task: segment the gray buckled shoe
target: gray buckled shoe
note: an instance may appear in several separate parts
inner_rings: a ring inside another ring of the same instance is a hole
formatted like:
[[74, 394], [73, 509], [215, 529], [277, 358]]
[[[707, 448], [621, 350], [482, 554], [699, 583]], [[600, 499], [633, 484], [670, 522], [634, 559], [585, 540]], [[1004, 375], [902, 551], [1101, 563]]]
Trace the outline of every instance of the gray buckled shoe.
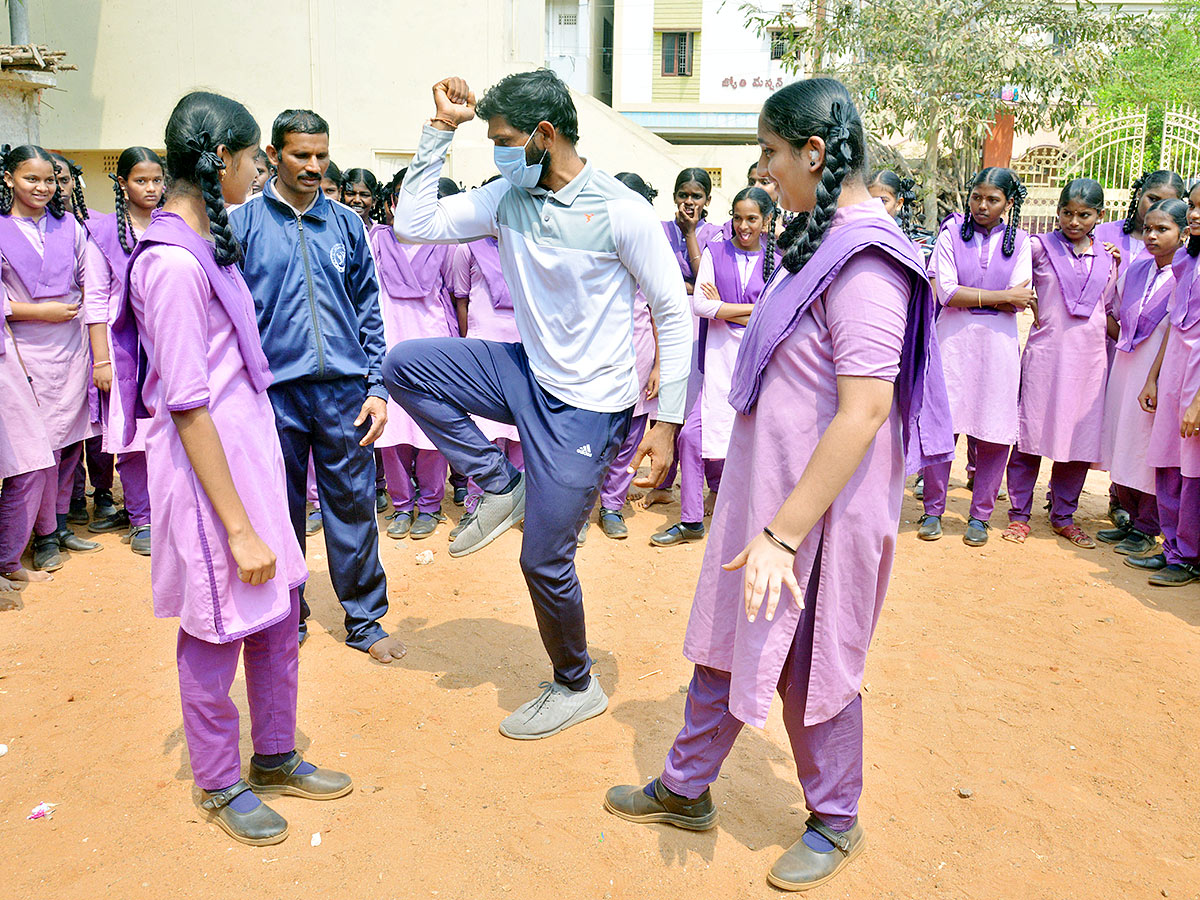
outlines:
[[261, 801], [251, 812], [239, 813], [229, 805], [233, 799], [252, 789], [244, 780], [239, 780], [236, 784], [225, 790], [217, 792], [202, 791], [203, 797], [200, 807], [211, 814], [210, 819], [237, 841], [254, 846], [262, 846], [280, 843], [288, 837], [288, 822]]
[[409, 537], [414, 540], [420, 540], [428, 537], [435, 532], [440, 520], [436, 514], [421, 512], [415, 517], [409, 530]]
[[87, 529], [90, 533], [100, 534], [126, 530], [131, 526], [127, 511], [123, 508], [116, 508], [109, 514], [102, 517], [98, 515], [88, 524]]
[[985, 545], [988, 541], [988, 524], [976, 518], [972, 517], [968, 519], [968, 525], [963, 537], [963, 542], [969, 546], [978, 547]]
[[[672, 793], [656, 778], [649, 786], [623, 785], [610, 788], [605, 796], [604, 807], [608, 812], [626, 820], [643, 824], [669, 824], [682, 829], [694, 831], [710, 830], [716, 823], [718, 812], [713, 803], [710, 790], [706, 789], [702, 795], [694, 800]], [[650, 796], [646, 791], [652, 791], [654, 796]]]
[[276, 768], [262, 768], [252, 760], [247, 773], [247, 781], [257, 794], [294, 796], [315, 800], [327, 800], [339, 798], [351, 792], [353, 788], [352, 780], [348, 774], [313, 766], [312, 771], [301, 774], [296, 771], [305, 762], [298, 751], [293, 751], [292, 756], [285, 762]]
[[33, 551], [32, 560], [34, 569], [39, 571], [52, 572], [62, 569], [64, 564], [60, 551], [57, 533], [43, 536], [35, 536], [33, 543]]
[[501, 734], [514, 740], [535, 740], [550, 737], [572, 726], [599, 715], [607, 709], [608, 699], [596, 678], [592, 676], [587, 689], [577, 692], [555, 682], [543, 682], [538, 685], [543, 691], [537, 698], [524, 704], [501, 722], [499, 729]]
[[924, 479], [922, 475], [918, 475], [915, 480], [912, 493], [915, 499], [919, 501], [923, 500], [924, 496]]
[[1132, 524], [1126, 526], [1100, 530], [1096, 534], [1096, 539], [1104, 543], [1111, 544], [1118, 544], [1126, 539], [1132, 531]]
[[920, 520], [920, 526], [917, 533], [917, 538], [926, 541], [935, 541], [940, 539], [943, 535], [941, 520], [941, 516], [927, 515], [923, 515]]
[[836, 876], [865, 847], [865, 833], [857, 820], [850, 830], [843, 833], [835, 832], [813, 815], [806, 822], [807, 830], [814, 831], [834, 845], [834, 849], [827, 852], [814, 851], [801, 838], [777, 860], [768, 873], [768, 883], [780, 889], [790, 891], [804, 891], [823, 885]]
[[525, 477], [519, 474], [515, 487], [503, 494], [484, 493], [479, 500], [471, 520], [449, 544], [449, 554], [453, 557], [465, 556], [485, 547], [523, 518], [525, 509]]
[[1156, 538], [1131, 528], [1126, 537], [1113, 547], [1114, 552], [1128, 556], [1142, 556], [1155, 548], [1157, 542]]
[[395, 539], [402, 539], [408, 536], [414, 520], [414, 511], [410, 510], [397, 511], [388, 516], [391, 520], [386, 530], [388, 537]]
[[1131, 527], [1132, 523], [1131, 514], [1120, 506], [1117, 502], [1110, 501], [1108, 512], [1108, 517], [1114, 526], [1119, 529]]
[[147, 557], [151, 555], [151, 526], [147, 523], [146, 525], [134, 526], [129, 533], [128, 540], [131, 549], [135, 554]]
[[601, 507], [599, 515], [599, 523], [605, 535], [610, 538], [620, 540], [628, 537], [628, 528], [624, 521], [623, 513], [619, 510], [610, 509]]
[[703, 540], [706, 532], [703, 524], [697, 527], [690, 526], [680, 522], [672, 525], [660, 532], [653, 534], [650, 539], [651, 543], [656, 546], [663, 547]]

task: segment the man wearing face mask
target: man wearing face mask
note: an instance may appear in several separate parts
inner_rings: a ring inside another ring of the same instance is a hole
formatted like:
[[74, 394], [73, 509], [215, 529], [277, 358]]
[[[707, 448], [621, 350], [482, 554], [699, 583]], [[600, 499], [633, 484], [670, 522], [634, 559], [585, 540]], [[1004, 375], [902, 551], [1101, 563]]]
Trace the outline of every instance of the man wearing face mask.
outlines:
[[[412, 415], [457, 471], [472, 477], [486, 491], [471, 519], [449, 546], [452, 557], [478, 551], [524, 517], [525, 524], [520, 562], [532, 598], [541, 637], [553, 664], [554, 681], [500, 724], [505, 737], [526, 740], [548, 737], [604, 711], [609, 700], [589, 669], [581, 590], [573, 562], [578, 532], [594, 502], [599, 485], [625, 435], [639, 388], [634, 359], [632, 327], [635, 296], [639, 285], [650, 303], [659, 339], [661, 380], [658, 421], [648, 432], [632, 465], [651, 459], [650, 485], [657, 484], [673, 458], [673, 439], [682, 421], [692, 342], [690, 309], [678, 265], [651, 206], [611, 176], [595, 169], [576, 153], [577, 114], [566, 85], [549, 69], [510, 75], [493, 86], [478, 103], [463, 79], [449, 77], [433, 87], [436, 113], [426, 126], [398, 197], [394, 228], [401, 241], [447, 243], [497, 237], [502, 272], [511, 294], [521, 343], [508, 344], [460, 338], [406, 341], [394, 346], [384, 362], [384, 381], [392, 398]], [[437, 183], [456, 128], [477, 115], [486, 122], [501, 178], [473, 191], [437, 200]], [[524, 477], [475, 426], [471, 414], [517, 426], [525, 456]]]

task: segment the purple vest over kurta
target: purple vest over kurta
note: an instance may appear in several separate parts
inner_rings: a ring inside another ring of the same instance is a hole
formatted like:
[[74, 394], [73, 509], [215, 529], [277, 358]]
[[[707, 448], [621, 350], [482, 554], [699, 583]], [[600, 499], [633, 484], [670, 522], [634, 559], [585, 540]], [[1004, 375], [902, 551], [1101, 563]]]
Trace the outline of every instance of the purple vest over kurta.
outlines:
[[[1029, 234], [1019, 228], [1015, 236], [1013, 253], [1006, 257], [1002, 252], [986, 270], [981, 268], [978, 253], [962, 239], [961, 231], [965, 216], [957, 213], [948, 217], [943, 224], [939, 241], [948, 238], [951, 242], [959, 284], [966, 287], [972, 287], [990, 291], [1001, 291], [1009, 289], [1012, 273], [1023, 246], [1029, 239]], [[979, 315], [999, 315], [1001, 311], [993, 307], [968, 308], [969, 313]], [[998, 230], [1003, 230], [1008, 226], [1002, 221], [986, 234], [976, 225], [975, 230], [981, 233], [986, 247], [986, 237]]]
[[1125, 281], [1123, 302], [1119, 311], [1120, 335], [1115, 347], [1121, 351], [1130, 352], [1152, 334], [1165, 315], [1175, 286], [1174, 273], [1148, 299], [1145, 294], [1158, 272], [1156, 260], [1151, 256], [1144, 256], [1134, 261], [1127, 272]]
[[[1086, 272], [1082, 271], [1084, 265], [1083, 259], [1075, 254], [1071, 242], [1066, 239], [1061, 232], [1057, 230], [1041, 238], [1048, 261], [1058, 281], [1066, 308], [1071, 315], [1078, 318], [1089, 318], [1104, 293], [1115, 260], [1105, 250], [1097, 252], [1093, 263]], [[1107, 261], [1107, 265], [1102, 264], [1102, 259]]]
[[497, 238], [488, 237], [472, 243], [470, 249], [486, 285], [488, 295], [494, 309], [513, 310], [513, 304], [509, 290], [501, 269]]
[[61, 297], [69, 292], [75, 261], [75, 232], [65, 216], [60, 219], [47, 212], [44, 253], [39, 254], [9, 216], [0, 216], [0, 250], [34, 300]]

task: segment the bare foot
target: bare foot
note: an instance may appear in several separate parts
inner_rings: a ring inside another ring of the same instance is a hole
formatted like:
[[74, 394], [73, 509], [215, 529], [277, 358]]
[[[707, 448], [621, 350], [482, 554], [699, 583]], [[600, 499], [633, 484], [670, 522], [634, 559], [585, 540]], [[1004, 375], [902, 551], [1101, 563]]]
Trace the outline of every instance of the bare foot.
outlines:
[[[9, 582], [20, 583], [40, 583], [53, 581], [53, 576], [47, 572], [22, 568], [12, 572], [4, 574], [3, 579]], [[20, 589], [19, 585], [14, 589]], [[0, 590], [4, 590], [1, 586]]]
[[[19, 591], [11, 588], [0, 588], [0, 607], [0, 612], [10, 611], [22, 609], [24, 605]], [[5, 580], [0, 576], [0, 582]]]
[[383, 664], [389, 664], [402, 658], [407, 654], [407, 648], [399, 638], [394, 636], [385, 636], [374, 643], [369, 647], [368, 651], [372, 658]]
[[4, 576], [0, 576], [0, 593], [16, 592], [20, 590], [20, 586], [14, 582], [9, 580]]
[[635, 503], [645, 497], [646, 493], [646, 490], [636, 487], [632, 487], [628, 490], [626, 499], [631, 503]]
[[717, 492], [709, 491], [705, 498], [703, 508], [703, 515], [710, 518], [713, 514], [717, 497]]
[[639, 509], [645, 510], [657, 504], [667, 504], [671, 502], [673, 498], [670, 490], [665, 490], [656, 488], [649, 491], [643, 496], [633, 501], [633, 506]]

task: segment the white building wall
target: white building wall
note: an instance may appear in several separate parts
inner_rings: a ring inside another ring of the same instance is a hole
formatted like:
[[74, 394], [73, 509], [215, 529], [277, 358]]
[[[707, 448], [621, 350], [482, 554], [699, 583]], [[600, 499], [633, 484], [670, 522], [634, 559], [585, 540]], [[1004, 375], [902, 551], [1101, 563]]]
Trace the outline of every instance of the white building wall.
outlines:
[[[703, 12], [700, 78], [700, 104], [725, 107], [736, 105], [759, 108], [776, 87], [781, 87], [794, 77], [785, 73], [780, 62], [770, 60], [770, 42], [767, 36], [759, 36], [748, 24], [739, 3], [722, 0], [705, 0]], [[779, 3], [766, 3], [761, 5], [765, 11], [774, 12], [779, 9]]]
[[652, 99], [654, 0], [616, 0], [616, 17], [614, 37], [614, 108], [632, 104], [650, 104]]

